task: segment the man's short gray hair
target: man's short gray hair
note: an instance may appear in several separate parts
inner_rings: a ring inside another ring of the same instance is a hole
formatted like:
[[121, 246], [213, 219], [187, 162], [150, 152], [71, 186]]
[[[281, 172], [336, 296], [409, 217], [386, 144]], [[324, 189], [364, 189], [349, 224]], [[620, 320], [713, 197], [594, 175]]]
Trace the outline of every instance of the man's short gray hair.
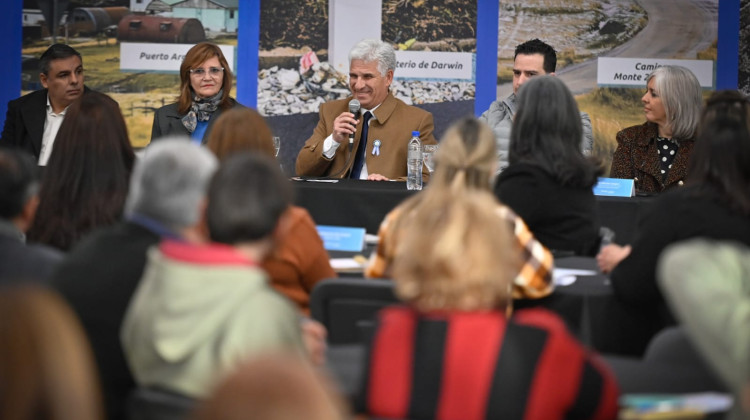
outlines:
[[147, 148], [142, 158], [137, 161], [132, 174], [130, 188], [125, 207], [126, 216], [138, 214], [154, 219], [172, 229], [184, 228], [195, 224], [200, 218], [199, 204], [206, 196], [209, 182], [218, 165], [218, 161], [210, 151], [192, 143], [189, 139], [183, 136], [169, 136], [159, 140]]
[[364, 39], [356, 44], [349, 52], [349, 63], [353, 60], [361, 60], [367, 63], [376, 61], [378, 70], [382, 76], [386, 76], [388, 70], [395, 70], [396, 66], [396, 58], [394, 48], [389, 44], [380, 40], [374, 39]]

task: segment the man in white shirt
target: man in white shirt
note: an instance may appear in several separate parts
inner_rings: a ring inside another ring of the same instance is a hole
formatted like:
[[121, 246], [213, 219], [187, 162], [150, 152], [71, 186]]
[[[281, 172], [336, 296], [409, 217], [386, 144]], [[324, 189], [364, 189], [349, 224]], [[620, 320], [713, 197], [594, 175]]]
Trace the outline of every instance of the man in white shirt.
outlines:
[[1, 147], [15, 147], [26, 151], [34, 156], [41, 167], [46, 165], [53, 147], [53, 143], [68, 106], [85, 92], [82, 59], [81, 54], [71, 47], [63, 44], [53, 44], [40, 57], [40, 80], [45, 89], [32, 92], [8, 103], [8, 110], [0, 141]]

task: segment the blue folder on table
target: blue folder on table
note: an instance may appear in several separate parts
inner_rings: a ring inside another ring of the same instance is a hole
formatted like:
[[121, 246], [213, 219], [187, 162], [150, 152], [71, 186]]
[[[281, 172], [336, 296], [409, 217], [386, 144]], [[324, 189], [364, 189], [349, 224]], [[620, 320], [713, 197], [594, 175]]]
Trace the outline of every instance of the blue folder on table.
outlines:
[[317, 231], [323, 241], [325, 249], [329, 251], [339, 251], [360, 252], [364, 249], [366, 228], [347, 227], [323, 225], [317, 225]]

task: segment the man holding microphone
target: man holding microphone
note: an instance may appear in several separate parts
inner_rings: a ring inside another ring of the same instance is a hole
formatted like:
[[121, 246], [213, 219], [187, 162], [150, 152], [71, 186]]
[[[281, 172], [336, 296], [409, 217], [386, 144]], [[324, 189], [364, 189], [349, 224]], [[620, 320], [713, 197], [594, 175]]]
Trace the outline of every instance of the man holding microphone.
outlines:
[[[419, 131], [422, 144], [436, 144], [433, 134], [433, 118], [429, 112], [406, 104], [392, 95], [389, 90], [396, 65], [395, 51], [391, 45], [379, 40], [370, 39], [358, 42], [349, 53], [350, 70], [349, 83], [352, 96], [322, 104], [319, 111], [320, 119], [311, 137], [306, 141], [297, 158], [295, 171], [299, 175], [376, 180], [406, 179], [407, 146], [413, 131]], [[423, 178], [429, 173], [423, 168]]]

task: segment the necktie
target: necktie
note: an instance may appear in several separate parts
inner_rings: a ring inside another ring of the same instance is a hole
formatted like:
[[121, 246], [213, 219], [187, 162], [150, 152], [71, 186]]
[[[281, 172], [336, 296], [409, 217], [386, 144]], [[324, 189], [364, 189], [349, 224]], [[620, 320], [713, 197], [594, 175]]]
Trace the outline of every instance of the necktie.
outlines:
[[372, 116], [372, 114], [368, 111], [364, 113], [363, 124], [360, 141], [357, 149], [353, 166], [350, 174], [350, 178], [355, 179], [359, 179], [361, 171], [365, 161], [368, 131], [369, 127], [369, 121]]

